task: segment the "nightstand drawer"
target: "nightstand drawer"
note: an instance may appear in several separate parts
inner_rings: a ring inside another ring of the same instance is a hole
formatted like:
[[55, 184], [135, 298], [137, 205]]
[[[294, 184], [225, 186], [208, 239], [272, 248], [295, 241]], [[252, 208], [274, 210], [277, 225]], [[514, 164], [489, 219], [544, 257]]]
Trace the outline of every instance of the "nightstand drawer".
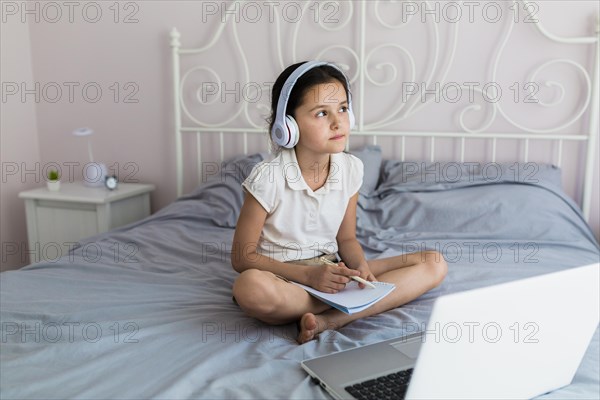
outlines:
[[91, 209], [85, 204], [81, 204], [81, 208], [68, 209], [61, 204], [57, 207], [50, 207], [39, 204], [35, 208], [37, 223], [37, 236], [39, 241], [44, 244], [53, 243], [61, 247], [66, 246], [65, 243], [75, 242], [83, 238], [91, 236], [99, 232], [98, 228], [97, 219], [96, 207], [92, 205]]

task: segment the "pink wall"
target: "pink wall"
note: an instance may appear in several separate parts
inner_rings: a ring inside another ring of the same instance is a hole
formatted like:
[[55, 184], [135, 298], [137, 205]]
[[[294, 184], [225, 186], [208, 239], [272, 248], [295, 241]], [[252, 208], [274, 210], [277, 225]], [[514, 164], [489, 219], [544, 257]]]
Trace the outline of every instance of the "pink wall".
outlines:
[[[24, 204], [17, 196], [20, 191], [38, 186], [39, 174], [35, 171], [41, 165], [35, 102], [7, 101], [1, 102], [0, 133], [2, 169], [2, 179], [0, 195], [0, 230], [2, 245], [0, 270], [19, 268], [28, 262]], [[1, 23], [1, 57], [2, 61], [1, 70], [2, 82], [26, 82], [31, 85], [33, 80], [30, 44], [30, 33], [27, 25], [19, 23]]]
[[[81, 168], [87, 161], [86, 141], [71, 136], [70, 132], [76, 127], [89, 126], [96, 131], [93, 141], [95, 158], [104, 162], [123, 179], [154, 183], [158, 187], [151, 197], [154, 212], [176, 199], [170, 46], [168, 34], [172, 27], [180, 29], [183, 47], [201, 46], [207, 43], [222, 24], [220, 15], [211, 12], [230, 2], [122, 2], [116, 8], [113, 2], [80, 2], [71, 10], [64, 5], [59, 9], [45, 6], [43, 2], [28, 2], [30, 14], [23, 13], [22, 2], [7, 2], [17, 8], [3, 9], [2, 54], [2, 82], [40, 83], [40, 100], [28, 94], [23, 101], [16, 95], [2, 103], [2, 162], [11, 161], [46, 164], [75, 165], [73, 179], [81, 180]], [[240, 18], [239, 31], [252, 73], [251, 80], [258, 82], [272, 82], [280, 69], [274, 36], [269, 33], [274, 27], [264, 2], [250, 2], [263, 10], [263, 17], [254, 21], [254, 9], [243, 9], [233, 18]], [[474, 49], [501, 31], [502, 25], [476, 21], [461, 24], [461, 45], [448, 78], [458, 82], [474, 79], [484, 82], [493, 53], [491, 48]], [[591, 16], [598, 13], [597, 2], [542, 2], [537, 15], [554, 34], [568, 36], [587, 35], [593, 30]], [[511, 42], [511, 49], [501, 63], [501, 72], [524, 69], [523, 60], [537, 56], [542, 60], [569, 54], [588, 66], [592, 61], [582, 45], [573, 50], [546, 42], [533, 30], [526, 41]], [[2, 185], [2, 243], [26, 242], [23, 202], [15, 197], [19, 190], [41, 185], [30, 176], [22, 179], [11, 176]], [[426, 49], [432, 39], [427, 25], [413, 21], [406, 31], [382, 31], [376, 27], [371, 14], [368, 18], [369, 50], [380, 40], [398, 34], [412, 50], [423, 75], [431, 64], [431, 58]], [[297, 59], [309, 58], [330, 43], [346, 43], [356, 48], [358, 34], [355, 29], [328, 33], [310, 28], [300, 38]], [[216, 48], [199, 57], [200, 62], [215, 66], [226, 78], [241, 70], [235, 55], [235, 44], [231, 35], [231, 24], [223, 39]], [[439, 110], [424, 110], [394, 128], [456, 130], [454, 112], [442, 104]], [[598, 238], [600, 230], [598, 207], [598, 173], [596, 169], [593, 209], [591, 224]], [[366, 120], [373, 121], [385, 114], [386, 108], [365, 103]], [[201, 107], [198, 115], [217, 120], [227, 116], [227, 110]], [[282, 21], [284, 43], [290, 43], [295, 23]], [[561, 116], [551, 109], [549, 114], [539, 114], [535, 122], [559, 121]], [[448, 50], [449, 24], [440, 24], [443, 51]], [[527, 121], [530, 113], [506, 105], [516, 120]], [[538, 159], [548, 158], [554, 150], [540, 145], [534, 151]], [[19, 255], [1, 263], [5, 269], [23, 266]], [[440, 159], [456, 158], [454, 147], [447, 150], [440, 146]], [[564, 159], [578, 157], [582, 148], [565, 148]], [[382, 16], [389, 23], [401, 23], [401, 17], [388, 12]], [[498, 160], [519, 149], [507, 144]], [[578, 184], [572, 178], [565, 181], [568, 190], [575, 191]], [[412, 160], [428, 154], [426, 148], [411, 153]], [[284, 64], [292, 61], [292, 52], [284, 46]], [[582, 131], [585, 127], [580, 123], [567, 128], [565, 132]], [[333, 9], [321, 8], [319, 18], [325, 19]], [[352, 61], [346, 55], [333, 52], [330, 57]], [[383, 52], [375, 62], [395, 59]], [[515, 34], [531, 27], [520, 23]], [[577, 76], [564, 72], [565, 78], [577, 81]], [[390, 94], [384, 104], [398, 103]], [[508, 129], [509, 125], [499, 122], [499, 127]], [[540, 49], [539, 54], [530, 50], [532, 46]], [[214, 154], [215, 149], [205, 148], [205, 152]], [[343, 10], [338, 18], [343, 21], [345, 15]]]

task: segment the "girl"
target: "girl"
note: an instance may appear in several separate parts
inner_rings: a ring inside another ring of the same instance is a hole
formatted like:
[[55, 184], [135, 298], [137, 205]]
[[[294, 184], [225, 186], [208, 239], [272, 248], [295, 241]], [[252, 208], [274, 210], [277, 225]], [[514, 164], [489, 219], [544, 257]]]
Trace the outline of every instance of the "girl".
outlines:
[[[363, 175], [363, 164], [359, 159], [343, 151], [354, 121], [348, 82], [342, 71], [332, 64], [312, 62], [294, 64], [283, 71], [273, 86], [270, 128], [276, 158], [257, 164], [242, 185], [246, 194], [234, 235], [231, 260], [233, 268], [240, 273], [233, 286], [234, 299], [247, 314], [269, 324], [283, 324], [299, 320], [298, 343], [308, 342], [325, 329], [337, 329], [356, 319], [390, 310], [408, 302], [440, 284], [446, 275], [447, 266], [440, 253], [428, 251], [375, 260], [366, 260], [356, 236], [356, 208]], [[316, 299], [290, 281], [302, 283], [324, 292], [335, 293], [343, 289], [353, 275], [370, 281], [379, 280], [394, 283], [397, 289], [376, 304], [357, 314], [347, 315]], [[336, 252], [344, 261], [332, 264], [322, 260], [337, 261]]]

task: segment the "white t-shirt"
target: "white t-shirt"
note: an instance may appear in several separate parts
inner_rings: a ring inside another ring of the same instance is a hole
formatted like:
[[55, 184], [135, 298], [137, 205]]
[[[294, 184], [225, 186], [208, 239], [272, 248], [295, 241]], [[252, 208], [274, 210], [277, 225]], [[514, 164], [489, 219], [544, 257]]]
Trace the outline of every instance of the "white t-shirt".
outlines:
[[337, 252], [338, 248], [336, 238], [350, 199], [354, 195], [359, 191], [363, 180], [363, 163], [355, 156], [343, 152], [330, 155], [330, 172], [324, 185], [314, 192], [309, 187], [301, 174], [294, 149], [284, 149], [272, 161], [264, 161], [256, 165], [242, 185], [261, 205], [268, 213], [258, 244], [257, 252], [282, 262], [304, 259]]

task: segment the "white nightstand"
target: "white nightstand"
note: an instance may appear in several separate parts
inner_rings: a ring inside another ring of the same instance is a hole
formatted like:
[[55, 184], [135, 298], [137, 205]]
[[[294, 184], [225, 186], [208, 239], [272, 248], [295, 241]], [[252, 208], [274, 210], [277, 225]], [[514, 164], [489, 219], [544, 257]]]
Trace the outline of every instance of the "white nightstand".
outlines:
[[26, 191], [19, 193], [19, 198], [25, 199], [28, 239], [31, 262], [56, 259], [73, 247], [73, 243], [85, 238], [135, 221], [150, 215], [150, 192], [154, 190], [155, 186], [151, 184], [120, 183], [117, 189], [111, 191], [105, 188], [92, 188], [84, 186], [80, 181], [70, 183], [61, 183], [60, 191], [55, 192], [49, 191], [46, 187]]

